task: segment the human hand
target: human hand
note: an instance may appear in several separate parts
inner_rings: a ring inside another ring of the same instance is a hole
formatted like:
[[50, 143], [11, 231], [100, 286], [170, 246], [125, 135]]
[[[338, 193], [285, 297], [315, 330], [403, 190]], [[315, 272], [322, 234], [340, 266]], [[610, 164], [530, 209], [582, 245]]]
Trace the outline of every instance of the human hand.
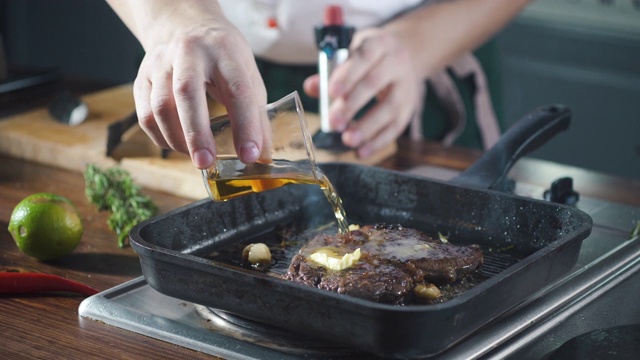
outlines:
[[259, 111], [266, 103], [266, 90], [249, 46], [239, 31], [218, 11], [205, 14], [195, 14], [176, 11], [160, 20], [154, 21], [159, 25], [147, 30], [142, 37], [146, 52], [134, 84], [134, 95], [139, 124], [156, 145], [189, 154], [194, 165], [201, 169], [212, 167], [216, 156], [214, 140], [210, 129], [206, 93], [225, 106], [230, 116], [236, 151], [241, 161], [250, 163], [262, 158], [261, 153], [265, 140], [263, 126], [269, 126], [260, 120]]
[[[357, 149], [358, 156], [367, 157], [396, 139], [404, 130], [420, 106], [424, 78], [417, 73], [408, 49], [391, 33], [380, 28], [362, 29], [355, 33], [350, 48], [350, 57], [334, 70], [329, 81], [329, 96], [333, 100], [328, 114], [332, 126], [337, 129], [343, 129], [342, 138], [344, 144]], [[319, 94], [319, 75], [313, 75], [305, 80], [304, 89], [307, 94], [316, 98]], [[351, 121], [360, 109], [375, 97], [377, 103], [357, 121]]]

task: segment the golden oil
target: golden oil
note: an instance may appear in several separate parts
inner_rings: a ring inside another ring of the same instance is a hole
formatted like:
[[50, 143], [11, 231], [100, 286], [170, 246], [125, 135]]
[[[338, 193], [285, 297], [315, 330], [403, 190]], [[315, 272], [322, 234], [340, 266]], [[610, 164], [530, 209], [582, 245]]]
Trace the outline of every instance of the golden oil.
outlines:
[[215, 168], [207, 173], [207, 182], [212, 198], [217, 201], [224, 201], [248, 194], [274, 189], [290, 184], [315, 184], [319, 185], [331, 206], [337, 221], [340, 233], [348, 233], [348, 226], [342, 201], [329, 180], [318, 168], [317, 172], [319, 179], [317, 181], [308, 165], [304, 166], [294, 162], [278, 160], [268, 164], [255, 163], [246, 165], [237, 159], [223, 160], [219, 159]]

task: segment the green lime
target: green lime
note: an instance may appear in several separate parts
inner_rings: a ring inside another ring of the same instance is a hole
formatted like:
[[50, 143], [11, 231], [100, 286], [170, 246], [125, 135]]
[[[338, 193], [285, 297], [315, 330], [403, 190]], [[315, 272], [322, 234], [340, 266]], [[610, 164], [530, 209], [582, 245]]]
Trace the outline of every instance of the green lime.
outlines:
[[17, 246], [22, 252], [39, 260], [46, 261], [58, 259], [72, 252], [80, 242], [83, 232], [83, 225], [77, 210], [72, 202], [65, 197], [50, 193], [36, 193], [25, 198], [16, 205], [11, 216], [8, 229], [15, 241]]

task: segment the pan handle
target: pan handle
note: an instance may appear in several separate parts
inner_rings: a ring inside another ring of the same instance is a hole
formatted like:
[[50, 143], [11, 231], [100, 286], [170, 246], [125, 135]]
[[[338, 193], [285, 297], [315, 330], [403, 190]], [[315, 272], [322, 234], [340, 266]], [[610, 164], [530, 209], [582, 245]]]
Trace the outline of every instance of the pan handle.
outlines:
[[535, 150], [544, 144], [558, 133], [567, 129], [570, 125], [571, 113], [570, 109], [563, 105], [555, 104], [542, 107], [526, 115], [509, 128], [501, 137], [498, 142], [470, 167], [449, 182], [452, 184], [471, 188], [499, 190], [511, 168], [517, 160]]

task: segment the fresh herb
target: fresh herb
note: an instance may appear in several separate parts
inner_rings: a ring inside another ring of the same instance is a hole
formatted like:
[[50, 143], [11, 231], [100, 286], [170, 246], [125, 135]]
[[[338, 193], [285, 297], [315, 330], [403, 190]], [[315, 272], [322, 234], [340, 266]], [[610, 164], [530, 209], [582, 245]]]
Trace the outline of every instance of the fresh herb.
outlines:
[[131, 229], [140, 222], [149, 219], [157, 213], [158, 208], [149, 197], [140, 193], [140, 186], [136, 185], [128, 172], [122, 168], [114, 167], [103, 170], [93, 164], [88, 164], [84, 172], [85, 186], [85, 193], [90, 202], [96, 206], [99, 211], [110, 211], [111, 214], [107, 221], [108, 227], [118, 235], [118, 247], [123, 248], [128, 246], [128, 236]]

